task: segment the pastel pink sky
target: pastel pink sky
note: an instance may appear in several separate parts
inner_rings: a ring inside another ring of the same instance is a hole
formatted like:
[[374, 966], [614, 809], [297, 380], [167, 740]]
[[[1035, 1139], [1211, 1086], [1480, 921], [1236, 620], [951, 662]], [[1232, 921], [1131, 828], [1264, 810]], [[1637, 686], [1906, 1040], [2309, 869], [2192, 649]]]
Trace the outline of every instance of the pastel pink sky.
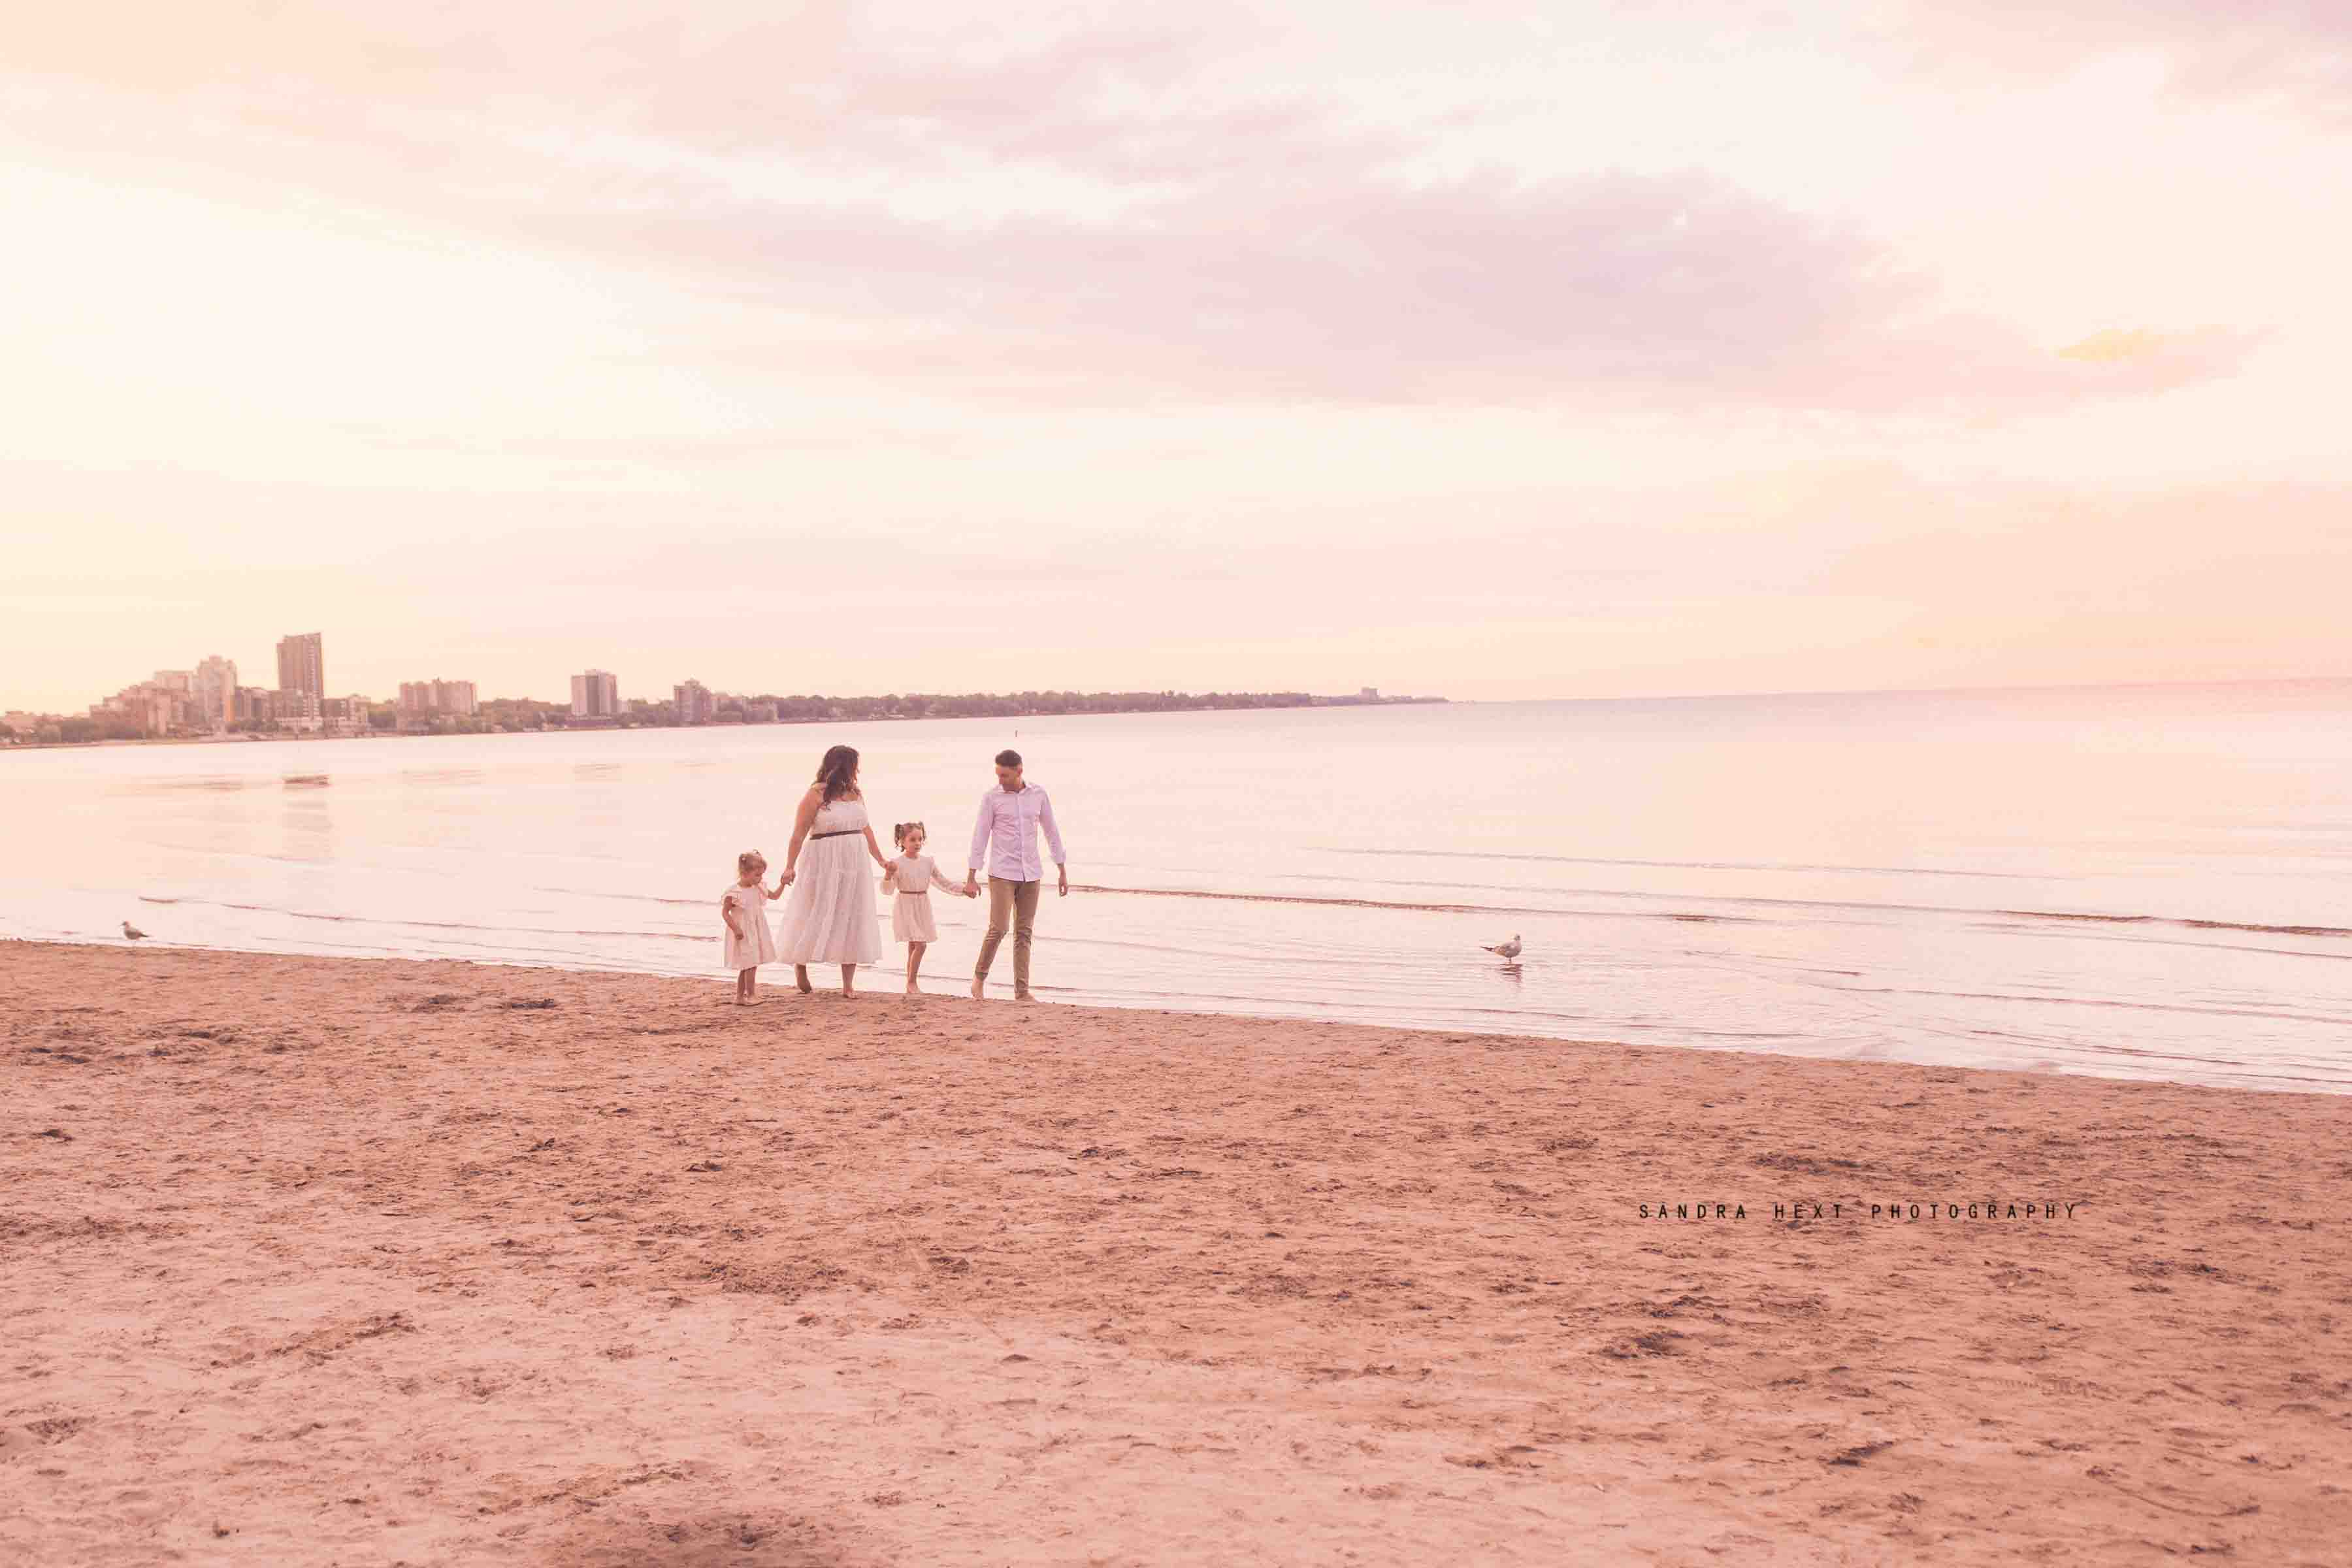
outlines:
[[321, 629], [339, 692], [439, 675], [551, 699], [592, 664], [647, 696], [688, 677], [745, 691], [1380, 687], [1486, 698], [2351, 675], [2352, 452], [2339, 414], [2352, 321], [2352, 7], [2315, 1], [2226, 8], [2179, 0], [1748, 5], [1080, 5], [1043, 13], [960, 4], [215, 4], [87, 0], [14, 26], [0, 67], [0, 204], [12, 216], [0, 319], [0, 706], [73, 710], [130, 681], [220, 652], [269, 685], [277, 636]]

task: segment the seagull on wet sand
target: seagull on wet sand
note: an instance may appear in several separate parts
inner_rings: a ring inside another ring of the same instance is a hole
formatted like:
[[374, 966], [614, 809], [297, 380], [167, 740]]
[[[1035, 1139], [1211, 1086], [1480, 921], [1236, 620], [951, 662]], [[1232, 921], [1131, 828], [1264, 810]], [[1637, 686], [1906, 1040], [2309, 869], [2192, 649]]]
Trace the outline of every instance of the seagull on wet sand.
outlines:
[[1486, 946], [1482, 950], [1497, 955], [1507, 961], [1516, 961], [1523, 951], [1520, 936], [1516, 932], [1507, 942]]
[[124, 936], [128, 939], [134, 942], [147, 938], [147, 934], [126, 921], [121, 927]]

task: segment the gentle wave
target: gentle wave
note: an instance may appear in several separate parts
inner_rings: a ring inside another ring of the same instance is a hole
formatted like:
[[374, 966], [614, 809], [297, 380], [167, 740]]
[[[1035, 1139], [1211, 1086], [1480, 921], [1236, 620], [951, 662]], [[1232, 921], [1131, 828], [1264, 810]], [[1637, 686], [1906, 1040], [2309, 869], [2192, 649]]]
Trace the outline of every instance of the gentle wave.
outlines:
[[2013, 910], [1999, 910], [1990, 912], [2029, 919], [2118, 924], [2154, 924], [2189, 929], [2236, 931], [2255, 933], [2330, 938], [2352, 937], [2352, 928], [2310, 925], [2265, 924], [2176, 917]]
[[[2040, 921], [2227, 931], [2326, 939], [2352, 938], [2352, 928], [2257, 923], [2155, 915], [1955, 907], [1844, 900], [1785, 899], [1738, 896], [1718, 900], [1751, 906], [1982, 917], [1989, 914]], [[1760, 923], [1752, 917], [1685, 911], [1582, 910], [1505, 904], [1399, 901], [1287, 894], [1073, 884], [1073, 891], [1139, 896], [1385, 910], [1416, 912], [1555, 916], [1609, 915], [1697, 922]], [[1574, 889], [1581, 894], [1663, 901], [1674, 895]]]
[[1771, 862], [1686, 861], [1516, 854], [1507, 852], [1398, 849], [1318, 846], [1321, 851], [1337, 854], [1383, 857], [1454, 858], [1530, 863], [1634, 867], [1651, 868], [1766, 871], [1847, 872], [1875, 875], [1929, 876], [2008, 879], [2038, 879], [2030, 874], [1935, 868], [1893, 868], [1874, 866]]
[[404, 929], [497, 934], [540, 935], [589, 939], [606, 938], [701, 942], [716, 940], [712, 934], [571, 927], [541, 928], [516, 925], [404, 919], [393, 916], [341, 914], [304, 910], [270, 905], [196, 899], [164, 900], [142, 897], [142, 901], [160, 903], [188, 903], [249, 913], [271, 915], [305, 921], [343, 925], [395, 927]]
[[[2190, 917], [1934, 905], [1866, 900], [1801, 899], [1727, 894], [1712, 896], [1712, 901], [1773, 910], [1831, 910], [1875, 914], [1924, 914], [1981, 918], [1989, 916], [2065, 923], [2221, 931], [2328, 940], [2352, 938], [2352, 927], [2235, 921]], [[1770, 923], [1757, 917], [1682, 910], [1653, 911], [1581, 910], [1507, 903], [1380, 900], [1280, 893], [1074, 884], [1072, 891], [1114, 895], [1439, 913], [1569, 917], [1590, 916], [1674, 921], [1690, 923]], [[703, 909], [712, 900], [598, 889], [535, 887], [533, 890]], [[1556, 890], [1569, 896], [1605, 897], [1663, 903], [1693, 896], [1623, 889], [1576, 888]], [[1698, 866], [1702, 862], [1585, 861], [1580, 863]], [[1447, 852], [1361, 850], [1361, 854], [1452, 854]], [[1524, 859], [1566, 861], [1571, 857], [1519, 857]]]
[[549, 887], [534, 885], [531, 890], [566, 895], [625, 900], [634, 901], [656, 903], [669, 906], [702, 909], [716, 909], [718, 900], [711, 899], [688, 899], [603, 889], [588, 889]]
[[2258, 1017], [2301, 1023], [2352, 1026], [2352, 1018], [2273, 1009], [2239, 1008], [2181, 1003], [2154, 1003], [2091, 996], [1929, 989], [1918, 987], [1845, 986], [1836, 988], [1855, 994], [1890, 994], [2021, 1003], [2040, 1005], [2089, 1006], [2135, 1011], [2219, 1016]]
[[1584, 915], [1709, 923], [1759, 923], [1749, 917], [1689, 912], [1660, 912], [1545, 909], [1521, 906], [1417, 902], [1394, 902], [1358, 899], [1148, 888], [1122, 888], [1072, 883], [1072, 891], [1151, 897], [1423, 912], [1559, 916]]

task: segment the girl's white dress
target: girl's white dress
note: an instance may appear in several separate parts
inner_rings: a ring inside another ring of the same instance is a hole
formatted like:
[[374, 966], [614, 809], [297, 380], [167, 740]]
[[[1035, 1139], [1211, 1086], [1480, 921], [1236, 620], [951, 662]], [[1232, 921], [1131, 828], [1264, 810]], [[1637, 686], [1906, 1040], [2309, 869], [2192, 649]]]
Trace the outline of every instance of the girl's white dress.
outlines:
[[893, 935], [901, 942], [934, 942], [939, 939], [929, 893], [930, 887], [941, 878], [934, 860], [928, 857], [900, 857], [886, 879], [897, 895], [893, 913]]
[[730, 886], [722, 899], [722, 925], [725, 909], [730, 906], [735, 910], [735, 919], [743, 934], [739, 937], [731, 931], [722, 932], [724, 967], [736, 972], [777, 960], [777, 951], [767, 919], [765, 895], [760, 888], [746, 888], [740, 884]]
[[867, 819], [862, 801], [838, 800], [823, 805], [813, 822], [787, 895], [778, 944], [781, 961], [801, 965], [824, 963], [857, 964], [877, 963], [881, 956], [877, 887], [868, 873], [869, 858], [864, 833]]

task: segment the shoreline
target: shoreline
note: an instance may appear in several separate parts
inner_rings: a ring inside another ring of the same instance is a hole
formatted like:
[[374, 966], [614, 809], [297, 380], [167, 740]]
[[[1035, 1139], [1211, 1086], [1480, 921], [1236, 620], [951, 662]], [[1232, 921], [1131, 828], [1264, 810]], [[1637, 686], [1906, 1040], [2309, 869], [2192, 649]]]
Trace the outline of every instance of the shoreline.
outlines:
[[[16, 1492], [0, 1540], [45, 1563], [351, 1561], [593, 1563], [1368, 1562], [1879, 1561], [2139, 1563], [2202, 1549], [2274, 1564], [2331, 1562], [2351, 1522], [2352, 1394], [2341, 1363], [2352, 1251], [2326, 1193], [2352, 1173], [2352, 1104], [2341, 1096], [1722, 1052], [1530, 1038], [1048, 1005], [786, 995], [733, 1009], [724, 983], [518, 966], [14, 942], [0, 946], [11, 1105], [0, 1142], [0, 1302], [15, 1352], [0, 1369], [0, 1456]], [[1981, 1199], [2051, 1212], [1968, 1218]]]
[[[2011, 1073], [2025, 1077], [2273, 1095], [2305, 1095], [2352, 1100], [2352, 1084], [2307, 1077], [2280, 1078], [2263, 1083], [2212, 1083], [2185, 1078], [2046, 1066], [2020, 1068], [1916, 1060], [1895, 1056], [1835, 1056], [1783, 1047], [1695, 1041], [1645, 1046], [1612, 1037], [1584, 1039], [1528, 1029], [1502, 1029], [1465, 1025], [1387, 1024], [1223, 1008], [1184, 1009], [1138, 1004], [1068, 1002], [1059, 998], [1076, 987], [1042, 983], [1036, 988], [1056, 1010], [1229, 1020], [1241, 1024], [1385, 1029], [1486, 1040], [1665, 1052], [1706, 1059], [1727, 1056], [1857, 1066], [1902, 1065], [1927, 1070]], [[86, 938], [0, 936], [0, 957], [13, 946], [215, 954], [239, 958], [313, 958], [329, 963], [447, 965], [701, 984], [708, 972], [629, 968], [490, 958], [302, 952], [144, 940], [133, 945], [116, 936], [95, 935]], [[1074, 894], [1328, 904], [1412, 912], [1463, 912], [1468, 906], [1413, 905], [1178, 889], [1129, 889], [1074, 882]], [[887, 959], [868, 967], [864, 994], [898, 996], [903, 970]], [[1644, 921], [1720, 921], [1732, 917], [1643, 911], [1604, 911], [1591, 918]], [[927, 976], [926, 999], [942, 1003], [967, 1001], [961, 979], [949, 980], [935, 967]], [[779, 977], [761, 979], [761, 991], [781, 994], [790, 990], [789, 965], [769, 964]], [[2042, 919], [2133, 921], [2162, 921], [2164, 917], [2074, 916], [2055, 912]], [[177, 900], [138, 895], [140, 903], [174, 904]], [[1480, 906], [1478, 913], [1513, 912]], [[2335, 928], [2302, 928], [2336, 935]]]
[[656, 724], [584, 723], [438, 733], [394, 729], [361, 734], [333, 735], [310, 731], [216, 733], [208, 735], [125, 737], [77, 742], [11, 742], [0, 745], [0, 755], [12, 751], [78, 751], [114, 747], [208, 746], [293, 742], [457, 739], [522, 734], [611, 733], [642, 730], [747, 730], [831, 724], [852, 725], [985, 720], [1070, 719], [1149, 715], [1264, 711], [1294, 712], [1339, 709], [1456, 705], [1455, 700], [1441, 697], [1385, 697], [1375, 699], [1332, 698], [1295, 704], [1239, 704], [1190, 708], [1147, 708], [1004, 714], [934, 715], [893, 713], [861, 717], [782, 718], [755, 721], [714, 720], [701, 724]]
[[[1341, 699], [1303, 707], [1458, 706], [1533, 704], [1630, 705], [1884, 698], [2039, 697], [2168, 691], [2352, 687], [2352, 675], [2303, 675], [2195, 680], [2141, 680], [2028, 686], [2009, 685], [1839, 689], [1456, 700], [1442, 696], [1382, 698], [1370, 700]], [[19, 742], [0, 746], [0, 754], [11, 750], [82, 750], [109, 746], [215, 744], [241, 740], [432, 739], [451, 737], [395, 731], [362, 736], [331, 736], [305, 733], [136, 738], [78, 742]], [[758, 724], [580, 726], [584, 731], [603, 732], [627, 728], [759, 728], [770, 724], [803, 726], [815, 723], [922, 722], [938, 716], [895, 715], [863, 719], [780, 719]], [[1119, 713], [1242, 711], [1253, 709], [1238, 707], [1179, 710], [1129, 710], [1105, 713], [968, 715], [956, 717], [1046, 718], [1116, 716]], [[567, 726], [552, 730], [489, 731], [477, 733], [561, 733]], [[1297, 711], [1297, 707], [1267, 710]]]

